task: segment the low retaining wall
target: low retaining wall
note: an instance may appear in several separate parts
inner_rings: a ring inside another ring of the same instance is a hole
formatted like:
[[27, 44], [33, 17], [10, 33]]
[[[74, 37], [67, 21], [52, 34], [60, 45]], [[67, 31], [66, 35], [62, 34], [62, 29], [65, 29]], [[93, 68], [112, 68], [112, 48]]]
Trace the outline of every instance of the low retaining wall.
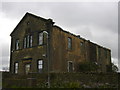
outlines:
[[[118, 75], [120, 75], [120, 74], [114, 73], [50, 73], [50, 84], [51, 88], [117, 88], [118, 86]], [[43, 88], [47, 87], [48, 75], [47, 73], [42, 74], [38, 73], [33, 73], [26, 75], [16, 75], [8, 73], [3, 73], [3, 87], [6, 88], [31, 88], [29, 87], [34, 88], [34, 87], [37, 88]]]

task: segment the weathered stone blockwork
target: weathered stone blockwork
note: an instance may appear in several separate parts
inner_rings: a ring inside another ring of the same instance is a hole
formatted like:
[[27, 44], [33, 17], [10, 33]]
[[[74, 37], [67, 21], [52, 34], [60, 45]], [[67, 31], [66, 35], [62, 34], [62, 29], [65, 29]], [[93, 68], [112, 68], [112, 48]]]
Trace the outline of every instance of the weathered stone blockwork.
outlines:
[[[34, 15], [29, 13], [26, 13], [22, 20], [19, 23], [11, 34], [11, 48], [10, 67], [10, 72], [13, 73], [14, 73], [15, 67], [14, 65], [16, 61], [17, 62], [19, 63], [18, 70], [18, 74], [24, 74], [25, 72], [25, 66], [28, 62], [31, 66], [30, 67], [30, 72], [34, 73], [38, 73], [37, 61], [40, 59], [44, 60], [43, 61], [43, 68], [42, 72], [48, 72], [48, 68], [50, 72], [68, 72], [68, 68], [71, 68], [72, 66], [72, 72], [78, 72], [79, 70], [78, 65], [79, 67], [79, 63], [84, 62], [92, 62], [97, 64], [100, 68], [101, 69], [97, 71], [104, 72], [108, 71], [107, 68], [107, 66], [109, 70], [111, 67], [111, 51], [108, 49], [91, 42], [88, 40], [81, 38], [83, 37], [77, 36], [75, 35], [63, 30], [63, 29], [53, 24], [55, 23], [50, 19], [45, 19]], [[32, 47], [26, 48], [22, 47], [24, 46], [24, 38], [28, 35], [32, 35]], [[38, 45], [38, 35], [39, 33], [44, 31], [48, 33], [48, 37], [44, 32], [43, 34], [43, 43], [42, 45]], [[70, 49], [68, 49], [68, 38], [71, 38], [71, 44], [72, 48]], [[17, 51], [15, 48], [16, 42], [19, 38], [19, 48]], [[68, 66], [68, 64], [70, 61], [71, 67]]]

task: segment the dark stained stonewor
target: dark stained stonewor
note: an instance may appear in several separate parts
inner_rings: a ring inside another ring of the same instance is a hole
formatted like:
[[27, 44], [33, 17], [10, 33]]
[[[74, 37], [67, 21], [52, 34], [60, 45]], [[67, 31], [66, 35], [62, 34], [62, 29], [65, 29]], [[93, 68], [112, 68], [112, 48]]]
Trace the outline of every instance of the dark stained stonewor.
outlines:
[[[78, 36], [66, 31], [59, 27], [55, 25], [52, 19], [45, 19], [34, 15], [29, 13], [26, 13], [25, 15], [10, 35], [11, 37], [11, 47], [10, 66], [10, 72], [13, 73], [21, 74], [30, 73], [47, 73], [49, 68], [50, 73], [51, 72], [56, 72], [54, 73], [61, 72], [78, 72], [79, 70], [78, 66], [79, 66], [80, 63], [85, 62], [92, 62], [97, 64], [97, 65], [101, 68], [97, 71], [104, 72], [110, 71], [111, 65], [111, 50], [96, 44], [79, 36]], [[41, 38], [40, 35], [42, 36], [43, 34], [43, 38]], [[68, 45], [70, 45], [70, 48], [68, 48]], [[68, 39], [69, 37], [69, 41]]]

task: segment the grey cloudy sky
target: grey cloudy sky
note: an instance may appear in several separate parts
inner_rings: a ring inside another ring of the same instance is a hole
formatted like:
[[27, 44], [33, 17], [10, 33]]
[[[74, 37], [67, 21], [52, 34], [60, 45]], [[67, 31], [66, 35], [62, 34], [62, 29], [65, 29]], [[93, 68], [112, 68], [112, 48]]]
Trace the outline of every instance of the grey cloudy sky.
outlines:
[[112, 60], [116, 65], [118, 62], [118, 3], [116, 2], [2, 2], [2, 6], [0, 10], [0, 21], [3, 21], [1, 22], [0, 23], [0, 30], [2, 31], [0, 34], [0, 39], [1, 43], [0, 47], [0, 51], [2, 51], [2, 54], [0, 58], [2, 58], [2, 65], [4, 66], [8, 66], [10, 54], [9, 55], [10, 49], [10, 45], [11, 39], [9, 35], [22, 18], [26, 12], [29, 12], [47, 19], [50, 18], [55, 22], [55, 24], [66, 30], [75, 34], [80, 35], [84, 38], [88, 40], [88, 39], [98, 44], [106, 47], [111, 49], [112, 53]]

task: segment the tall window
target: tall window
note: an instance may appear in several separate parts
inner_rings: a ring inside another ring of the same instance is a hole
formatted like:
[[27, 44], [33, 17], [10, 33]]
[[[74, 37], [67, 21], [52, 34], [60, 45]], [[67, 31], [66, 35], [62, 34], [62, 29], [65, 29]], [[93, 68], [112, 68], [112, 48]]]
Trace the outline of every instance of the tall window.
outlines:
[[27, 49], [29, 46], [29, 34], [27, 37]]
[[38, 72], [42, 72], [43, 66], [43, 60], [38, 60]]
[[16, 50], [20, 49], [19, 48], [19, 40], [16, 40]]
[[15, 72], [16, 75], [18, 72], [18, 63], [16, 62], [14, 66]]
[[32, 47], [32, 43], [33, 42], [32, 38], [33, 40], [32, 35], [27, 35], [24, 39], [24, 48], [27, 48]]
[[24, 39], [24, 48], [26, 48], [26, 36]]
[[32, 47], [32, 36], [30, 36], [30, 47]]
[[43, 32], [41, 33], [39, 33], [39, 39], [38, 44], [41, 45], [43, 44]]
[[72, 49], [72, 40], [69, 36], [68, 39], [68, 49]]
[[80, 42], [80, 49], [81, 53], [83, 53], [85, 48], [84, 46], [84, 42]]

